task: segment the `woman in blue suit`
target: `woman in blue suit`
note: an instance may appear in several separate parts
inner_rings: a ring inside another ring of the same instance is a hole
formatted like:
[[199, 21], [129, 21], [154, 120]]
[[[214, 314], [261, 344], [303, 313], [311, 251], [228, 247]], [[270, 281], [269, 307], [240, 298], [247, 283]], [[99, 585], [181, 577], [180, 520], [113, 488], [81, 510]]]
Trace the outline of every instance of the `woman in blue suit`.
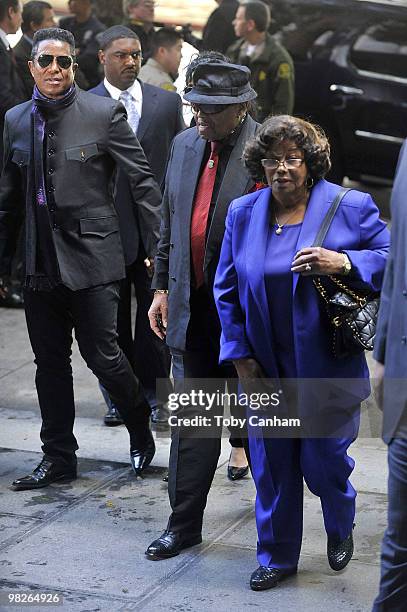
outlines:
[[[229, 208], [224, 239], [215, 284], [215, 297], [222, 326], [220, 361], [232, 361], [244, 385], [252, 379], [357, 379], [357, 385], [351, 394], [353, 407], [369, 395], [369, 375], [364, 353], [340, 359], [333, 356], [332, 333], [323, 303], [313, 284], [313, 278], [334, 275], [349, 287], [367, 292], [380, 292], [389, 243], [389, 234], [370, 195], [354, 190], [347, 192], [335, 215], [322, 248], [311, 247], [328, 210], [340, 187], [323, 179], [330, 168], [329, 145], [325, 135], [311, 123], [283, 114], [267, 120], [246, 147], [245, 162], [256, 182], [266, 179], [268, 187], [235, 200]], [[249, 428], [253, 475], [257, 489], [256, 510], [259, 567], [251, 576], [250, 586], [254, 590], [268, 589], [297, 571], [302, 537], [303, 479], [314, 494], [320, 497], [327, 539], [328, 562], [333, 570], [343, 569], [352, 557], [356, 493], [349, 480], [354, 464], [346, 451], [358, 433], [357, 417], [352, 432], [345, 437], [291, 438], [270, 438], [258, 427]], [[339, 409], [349, 408], [349, 395], [341, 394]], [[318, 388], [314, 399], [318, 404]]]

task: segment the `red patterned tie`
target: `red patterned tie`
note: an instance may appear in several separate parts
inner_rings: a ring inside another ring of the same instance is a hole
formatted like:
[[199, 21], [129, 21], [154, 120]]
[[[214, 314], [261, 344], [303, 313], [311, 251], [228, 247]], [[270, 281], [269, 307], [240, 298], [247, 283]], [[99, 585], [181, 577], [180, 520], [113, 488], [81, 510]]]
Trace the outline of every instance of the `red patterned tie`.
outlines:
[[200, 177], [195, 196], [191, 222], [191, 250], [193, 267], [195, 278], [196, 288], [200, 287], [204, 282], [204, 275], [203, 271], [205, 250], [206, 232], [209, 213], [219, 159], [220, 142], [215, 141], [210, 142], [211, 148], [211, 152], [210, 157]]

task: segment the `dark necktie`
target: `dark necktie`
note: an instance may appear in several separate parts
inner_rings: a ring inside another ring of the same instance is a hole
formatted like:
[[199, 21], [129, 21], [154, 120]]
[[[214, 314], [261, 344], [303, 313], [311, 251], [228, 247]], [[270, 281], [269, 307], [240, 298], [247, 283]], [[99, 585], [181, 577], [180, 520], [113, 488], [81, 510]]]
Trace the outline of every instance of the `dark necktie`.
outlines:
[[206, 233], [209, 212], [215, 181], [219, 158], [220, 143], [212, 140], [211, 144], [211, 153], [208, 161], [204, 168], [199, 180], [195, 196], [191, 222], [191, 247], [192, 261], [195, 278], [196, 288], [200, 287], [204, 282], [204, 274], [203, 270], [204, 264]]

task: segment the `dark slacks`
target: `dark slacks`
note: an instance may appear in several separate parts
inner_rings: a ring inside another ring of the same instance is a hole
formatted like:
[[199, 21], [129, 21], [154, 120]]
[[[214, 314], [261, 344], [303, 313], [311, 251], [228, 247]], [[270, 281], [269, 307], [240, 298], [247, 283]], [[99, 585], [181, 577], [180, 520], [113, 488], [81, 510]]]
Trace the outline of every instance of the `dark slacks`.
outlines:
[[[148, 317], [148, 311], [152, 303], [153, 295], [151, 288], [151, 279], [148, 275], [141, 255], [132, 265], [126, 268], [126, 278], [121, 281], [117, 328], [119, 345], [125, 354], [138, 378], [151, 408], [157, 407], [158, 403], [156, 391], [156, 379], [167, 379], [167, 392], [171, 393], [171, 385], [169, 379], [171, 360], [169, 349], [163, 341], [151, 330]], [[134, 284], [137, 307], [133, 339], [131, 315], [131, 296], [132, 286]]]
[[373, 612], [405, 612], [407, 608], [407, 427], [404, 427], [402, 432], [397, 435], [401, 437], [394, 438], [389, 445], [388, 452], [389, 477], [388, 482], [388, 525], [382, 542], [381, 559], [381, 570], [380, 591], [374, 603]]
[[71, 463], [75, 461], [75, 452], [78, 447], [73, 431], [75, 413], [71, 361], [72, 331], [74, 330], [81, 354], [90, 370], [96, 375], [118, 407], [130, 435], [132, 445], [143, 446], [148, 424], [150, 409], [127, 359], [117, 344], [117, 311], [119, 299], [119, 281], [78, 291], [72, 291], [61, 285], [48, 292], [25, 290], [25, 308], [28, 331], [37, 366], [36, 383], [42, 419], [41, 435], [42, 449], [46, 458], [54, 461]]
[[[210, 429], [194, 427], [192, 437], [190, 427], [177, 427], [173, 429], [170, 454], [168, 487], [172, 512], [167, 526], [171, 531], [195, 534], [201, 531], [204, 511], [210, 487], [216, 470], [221, 448], [222, 427], [213, 425]], [[213, 301], [203, 290], [192, 294], [191, 299], [191, 319], [187, 336], [187, 351], [175, 354], [177, 361], [182, 362], [183, 373], [186, 381], [174, 379], [176, 392], [187, 391], [198, 387], [189, 383], [188, 379], [207, 379], [202, 388], [208, 393], [224, 392], [226, 379], [236, 379], [236, 372], [233, 366], [219, 366], [219, 354], [220, 329]], [[209, 416], [204, 407], [190, 405], [177, 412], [177, 417]], [[238, 430], [248, 455], [247, 431]], [[220, 405], [209, 414], [223, 415], [223, 406]], [[234, 410], [234, 416], [244, 416], [245, 411]]]

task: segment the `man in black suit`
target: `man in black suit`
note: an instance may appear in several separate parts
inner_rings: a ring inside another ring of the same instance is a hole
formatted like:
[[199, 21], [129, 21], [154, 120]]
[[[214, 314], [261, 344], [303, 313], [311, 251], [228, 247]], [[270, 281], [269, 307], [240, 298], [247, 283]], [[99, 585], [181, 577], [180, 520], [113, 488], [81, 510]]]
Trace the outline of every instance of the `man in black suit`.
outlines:
[[[22, 6], [20, 0], [0, 0], [0, 134], [3, 134], [4, 120], [5, 114], [8, 110], [26, 99], [23, 85], [17, 71], [14, 53], [7, 38], [7, 34], [16, 34], [21, 25], [22, 17]], [[0, 168], [3, 161], [3, 143], [0, 137]]]
[[404, 612], [407, 604], [407, 263], [407, 211], [405, 203], [405, 197], [407, 186], [407, 142], [405, 142], [400, 154], [391, 200], [392, 224], [390, 253], [387, 264], [381, 299], [374, 353], [376, 361], [374, 376], [383, 401], [383, 439], [388, 445], [388, 462], [389, 468], [388, 491], [388, 525], [382, 542], [380, 591], [373, 606], [373, 612]]
[[[14, 53], [7, 38], [7, 34], [15, 34], [21, 25], [21, 2], [17, 0], [0, 0], [0, 170], [3, 164], [3, 141], [2, 137], [5, 113], [12, 107], [28, 98], [25, 93], [23, 83], [18, 74]], [[4, 278], [0, 288], [0, 307], [23, 308], [23, 301], [21, 291], [14, 286], [10, 278]], [[17, 270], [18, 232], [16, 232], [8, 247], [8, 256], [10, 260], [14, 258], [13, 275]]]
[[183, 27], [183, 34], [184, 40], [201, 51], [218, 51], [224, 54], [229, 46], [233, 44], [237, 40], [232, 23], [239, 5], [238, 0], [216, 0], [218, 7], [210, 15], [203, 31], [202, 39], [199, 39], [193, 35], [189, 26]]
[[73, 328], [82, 356], [114, 400], [130, 433], [130, 455], [133, 468], [137, 475], [151, 462], [155, 447], [149, 424], [150, 408], [129, 363], [117, 343], [117, 308], [119, 300], [119, 281], [126, 275], [117, 217], [110, 185], [117, 165], [127, 174], [145, 236], [147, 255], [151, 259], [156, 251], [158, 214], [161, 195], [142, 150], [128, 123], [123, 105], [82, 91], [74, 85], [75, 43], [72, 34], [64, 30], [53, 28], [39, 31], [34, 36], [30, 68], [36, 84], [32, 100], [9, 110], [5, 120], [5, 166], [0, 182], [0, 277], [8, 272], [8, 241], [20, 222], [25, 208], [25, 302], [27, 325], [37, 367], [36, 382], [42, 420], [43, 461], [27, 476], [12, 483], [17, 490], [43, 487], [57, 480], [76, 477], [76, 440], [73, 434], [74, 408], [72, 372], [70, 360]]
[[[170, 357], [167, 346], [151, 331], [148, 320], [148, 310], [152, 301], [151, 280], [143, 263], [146, 256], [144, 236], [140, 229], [137, 212], [131, 204], [131, 191], [126, 175], [119, 171], [115, 196], [126, 263], [126, 278], [122, 283], [118, 320], [119, 344], [128, 358], [140, 380], [152, 410], [151, 421], [157, 425], [167, 424], [168, 412], [156, 399], [156, 379], [169, 378]], [[158, 185], [163, 182], [167, 158], [173, 138], [185, 127], [182, 116], [182, 102], [180, 96], [143, 83], [137, 79], [141, 64], [141, 48], [138, 36], [125, 26], [112, 26], [101, 35], [99, 57], [105, 73], [105, 80], [90, 92], [103, 96], [118, 99], [128, 96], [124, 101], [125, 105], [133, 105], [138, 116], [131, 124], [142, 147]], [[105, 395], [108, 405], [108, 412], [105, 417], [105, 424], [110, 425], [120, 424], [120, 418], [115, 407]], [[137, 301], [134, 341], [131, 326], [131, 289], [134, 283]], [[132, 118], [133, 114], [129, 107], [128, 118]]]
[[28, 62], [31, 58], [32, 43], [35, 32], [41, 29], [55, 27], [54, 13], [51, 4], [42, 0], [31, 0], [23, 6], [21, 28], [23, 35], [13, 49], [20, 77], [24, 84], [26, 97], [28, 99], [32, 96], [34, 81], [28, 66]]
[[98, 52], [98, 35], [106, 29], [106, 26], [97, 19], [93, 13], [92, 4], [91, 0], [68, 0], [68, 6], [72, 16], [66, 17], [60, 20], [60, 27], [69, 31], [73, 34], [76, 42], [76, 55], [79, 67], [87, 82], [86, 88], [94, 87], [99, 81], [99, 66], [97, 54]]
[[[192, 105], [197, 125], [178, 135], [174, 140], [168, 163], [162, 209], [160, 236], [153, 283], [155, 294], [149, 314], [152, 329], [163, 338], [182, 362], [187, 392], [195, 391], [193, 379], [205, 379], [205, 392], [224, 391], [225, 379], [236, 376], [233, 366], [219, 366], [220, 324], [213, 298], [213, 284], [225, 228], [225, 218], [231, 201], [254, 188], [254, 184], [242, 162], [244, 145], [255, 133], [257, 125], [248, 114], [248, 105], [257, 95], [249, 85], [250, 72], [248, 68], [224, 62], [199, 64], [193, 72], [192, 87], [185, 97]], [[157, 560], [175, 556], [184, 548], [201, 542], [202, 521], [208, 493], [215, 473], [220, 452], [221, 425], [206, 429], [204, 424], [191, 430], [187, 424], [173, 429], [169, 467], [169, 494], [172, 511], [166, 531], [147, 548], [147, 558]], [[209, 414], [203, 405], [196, 406], [192, 404], [177, 412], [177, 416], [200, 419]], [[179, 390], [184, 391], [182, 380], [177, 382]], [[215, 408], [223, 414], [223, 405]]]

